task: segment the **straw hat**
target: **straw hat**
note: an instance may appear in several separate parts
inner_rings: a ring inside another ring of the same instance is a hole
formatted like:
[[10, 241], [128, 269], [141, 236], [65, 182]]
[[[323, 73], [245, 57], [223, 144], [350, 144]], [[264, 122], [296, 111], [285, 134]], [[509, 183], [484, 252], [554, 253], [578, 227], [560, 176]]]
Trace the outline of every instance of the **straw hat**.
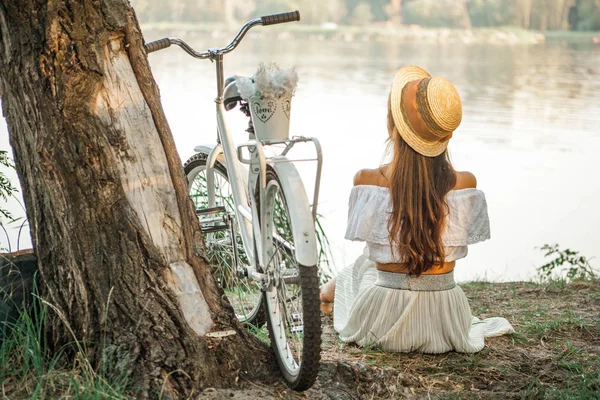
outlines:
[[451, 82], [441, 77], [431, 76], [424, 70], [415, 66], [405, 66], [398, 70], [393, 81], [390, 98], [392, 115], [397, 131], [410, 147], [422, 155], [431, 157], [439, 155], [446, 149], [452, 133], [460, 124], [462, 117], [462, 106], [458, 92]]

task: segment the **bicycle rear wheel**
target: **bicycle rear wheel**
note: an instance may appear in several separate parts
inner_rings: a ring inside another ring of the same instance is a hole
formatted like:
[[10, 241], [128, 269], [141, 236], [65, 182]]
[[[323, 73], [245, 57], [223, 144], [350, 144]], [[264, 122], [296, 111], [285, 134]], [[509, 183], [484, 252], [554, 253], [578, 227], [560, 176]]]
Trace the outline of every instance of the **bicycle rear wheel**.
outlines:
[[[290, 388], [300, 391], [305, 390], [312, 386], [317, 376], [320, 357], [321, 328], [318, 273], [317, 266], [303, 266], [296, 260], [294, 244], [305, 238], [294, 238], [287, 198], [277, 176], [273, 170], [268, 170], [265, 198], [266, 214], [265, 221], [261, 221], [262, 234], [267, 236], [267, 261], [266, 270], [272, 279], [272, 283], [264, 294], [268, 326], [271, 344], [286, 382]], [[306, 218], [312, 218], [309, 214]]]
[[[238, 249], [240, 268], [245, 269], [249, 262], [236, 224], [236, 233], [233, 238], [229, 229], [205, 235], [206, 252], [207, 260], [211, 266], [213, 275], [218, 283], [223, 289], [230, 302], [239, 321], [248, 325], [262, 325], [264, 321], [264, 315], [261, 311], [262, 293], [256, 282], [240, 274], [235, 265], [233, 243], [235, 239]], [[184, 163], [184, 171], [188, 180], [190, 195], [197, 209], [208, 208], [208, 194], [206, 174], [206, 162], [209, 154], [203, 153], [197, 153]], [[214, 165], [215, 179], [215, 206], [224, 206], [228, 214], [235, 215], [235, 204], [226, 168], [223, 164], [218, 161]]]

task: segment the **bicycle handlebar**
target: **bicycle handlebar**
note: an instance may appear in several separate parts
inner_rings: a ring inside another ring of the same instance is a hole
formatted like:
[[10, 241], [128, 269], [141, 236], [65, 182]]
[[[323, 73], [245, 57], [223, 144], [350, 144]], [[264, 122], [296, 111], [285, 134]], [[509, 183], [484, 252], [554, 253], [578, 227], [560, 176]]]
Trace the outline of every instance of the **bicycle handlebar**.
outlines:
[[300, 14], [298, 10], [295, 11], [284, 13], [270, 15], [261, 17], [262, 25], [264, 26], [289, 22], [300, 21]]
[[180, 46], [185, 52], [194, 57], [202, 59], [209, 58], [213, 60], [216, 55], [222, 55], [230, 52], [236, 48], [249, 29], [257, 25], [264, 25], [262, 26], [291, 22], [300, 21], [300, 12], [296, 11], [284, 13], [265, 16], [248, 21], [240, 30], [230, 44], [222, 48], [212, 49], [201, 53], [196, 51], [184, 41], [178, 38], [165, 38], [150, 42], [145, 44], [145, 50], [149, 53], [164, 49], [173, 44]]
[[150, 42], [145, 44], [145, 46], [147, 53], [149, 53], [160, 50], [170, 47], [171, 43], [170, 39], [168, 38], [163, 38], [158, 40]]

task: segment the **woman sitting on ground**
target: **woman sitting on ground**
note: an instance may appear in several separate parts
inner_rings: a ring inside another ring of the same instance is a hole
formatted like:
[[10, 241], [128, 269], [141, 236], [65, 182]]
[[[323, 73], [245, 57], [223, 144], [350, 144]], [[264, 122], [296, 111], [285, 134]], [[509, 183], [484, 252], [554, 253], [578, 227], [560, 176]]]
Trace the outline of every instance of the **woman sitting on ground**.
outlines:
[[454, 170], [449, 160], [447, 150], [448, 141], [461, 122], [462, 108], [459, 96], [454, 86], [444, 78], [431, 76], [420, 67], [402, 67], [394, 78], [388, 104], [388, 137], [393, 146], [393, 161], [377, 170], [361, 170], [356, 174], [350, 198], [346, 239], [366, 242], [365, 252], [356, 262], [341, 270], [337, 278], [321, 288], [322, 302], [334, 302], [334, 327], [344, 342], [355, 342], [361, 346], [376, 346], [387, 351], [437, 353], [452, 351], [471, 353], [484, 348], [484, 338], [515, 332], [505, 318], [490, 318], [482, 321], [472, 316], [466, 296], [454, 280], [454, 270], [457, 260], [467, 256], [467, 246], [490, 238], [489, 221], [484, 193], [477, 188], [474, 174]]

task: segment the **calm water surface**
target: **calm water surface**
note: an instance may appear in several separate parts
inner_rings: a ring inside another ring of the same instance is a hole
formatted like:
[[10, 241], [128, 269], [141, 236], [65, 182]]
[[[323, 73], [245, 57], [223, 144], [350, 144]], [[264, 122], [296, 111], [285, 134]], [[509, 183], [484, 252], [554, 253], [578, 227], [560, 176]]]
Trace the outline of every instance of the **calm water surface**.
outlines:
[[[600, 149], [600, 46], [556, 44], [530, 46], [452, 45], [330, 42], [286, 39], [270, 41], [250, 36], [225, 60], [226, 75], [251, 75], [260, 61], [273, 61], [284, 67], [296, 65], [301, 79], [292, 109], [291, 134], [317, 136], [322, 144], [325, 157], [319, 208], [326, 231], [331, 241], [337, 269], [350, 262], [362, 251], [363, 245], [344, 240], [348, 197], [357, 169], [376, 167], [385, 160], [386, 104], [390, 83], [396, 68], [408, 64], [420, 65], [433, 74], [447, 77], [456, 84], [464, 104], [463, 123], [455, 133], [449, 147], [453, 163], [458, 170], [469, 170], [476, 174], [479, 186], [487, 195], [493, 239], [469, 248], [468, 258], [458, 261], [456, 271], [458, 280], [480, 279], [501, 280], [531, 279], [542, 260], [538, 247], [546, 243], [558, 243], [591, 257], [599, 255], [600, 235], [600, 181], [597, 157]], [[215, 89], [213, 65], [209, 61], [193, 60], [177, 48], [150, 55], [153, 73], [161, 89], [162, 99], [182, 160], [191, 156], [195, 145], [215, 142], [214, 100]], [[180, 34], [200, 49], [226, 44], [228, 37], [191, 37]], [[237, 110], [231, 113], [231, 126], [237, 129], [236, 138], [244, 141], [245, 119]], [[300, 169], [307, 182], [311, 180], [313, 170], [306, 164]], [[6, 127], [2, 123], [2, 148], [7, 148]], [[147, 41], [164, 35], [147, 32]]]

